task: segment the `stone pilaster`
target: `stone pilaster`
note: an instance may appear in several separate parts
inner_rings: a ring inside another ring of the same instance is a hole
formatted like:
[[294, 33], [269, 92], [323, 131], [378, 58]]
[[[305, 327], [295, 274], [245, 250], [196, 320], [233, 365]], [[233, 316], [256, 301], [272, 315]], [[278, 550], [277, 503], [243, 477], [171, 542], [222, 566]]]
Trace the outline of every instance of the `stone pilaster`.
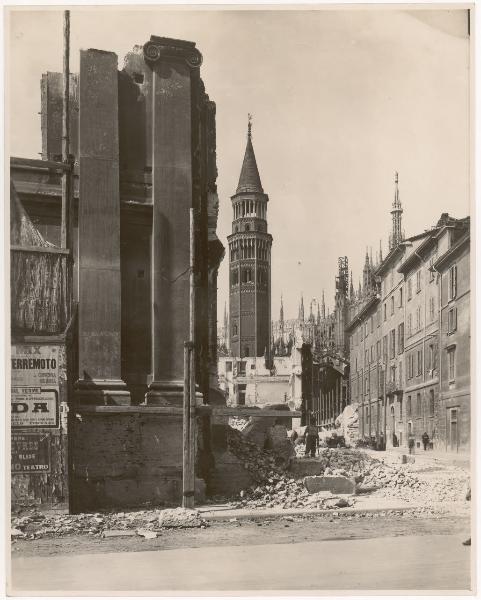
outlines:
[[194, 43], [153, 36], [144, 46], [144, 59], [152, 70], [152, 193], [153, 213], [152, 236], [152, 381], [146, 396], [147, 404], [167, 405], [182, 403], [184, 341], [189, 340], [189, 262], [190, 258], [189, 231], [189, 211], [193, 204], [192, 109], [192, 72], [200, 66], [202, 58]]
[[130, 404], [130, 395], [121, 377], [121, 325], [120, 224], [117, 57], [114, 53], [96, 50], [80, 51], [79, 167], [80, 172], [79, 209], [79, 379], [76, 384], [76, 401], [81, 404]]

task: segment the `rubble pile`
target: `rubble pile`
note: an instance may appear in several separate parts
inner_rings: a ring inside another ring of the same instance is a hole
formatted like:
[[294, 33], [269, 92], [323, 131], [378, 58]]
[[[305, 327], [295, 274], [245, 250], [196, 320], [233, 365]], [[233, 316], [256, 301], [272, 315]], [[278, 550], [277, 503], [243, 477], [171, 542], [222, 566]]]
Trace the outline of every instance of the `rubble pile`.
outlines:
[[374, 485], [380, 488], [375, 492], [375, 496], [395, 497], [425, 506], [441, 503], [457, 503], [465, 501], [467, 481], [467, 473], [461, 469], [457, 471], [444, 471], [434, 475], [430, 473], [418, 473], [409, 465], [390, 466], [382, 465], [382, 470], [375, 470], [363, 479], [363, 485]]
[[228, 433], [229, 450], [242, 461], [245, 469], [249, 472], [256, 483], [248, 489], [240, 492], [239, 499], [232, 502], [232, 505], [238, 508], [244, 507], [251, 508], [265, 507], [290, 508], [337, 508], [352, 505], [353, 501], [334, 496], [328, 492], [320, 492], [316, 494], [309, 494], [302, 480], [296, 480], [284, 471], [284, 460], [272, 451], [261, 451], [256, 444], [245, 439], [243, 435], [237, 431], [231, 429]]
[[158, 531], [158, 529], [176, 527], [180, 528], [195, 527], [204, 527], [205, 523], [198, 511], [179, 508], [174, 509], [156, 510], [141, 510], [130, 512], [92, 513], [84, 513], [76, 515], [54, 514], [44, 514], [36, 510], [31, 511], [21, 516], [13, 516], [11, 520], [11, 539], [38, 539], [44, 537], [56, 537], [68, 535], [89, 535], [101, 537], [107, 532], [111, 531], [120, 532], [130, 532], [147, 537], [144, 533]]
[[[318, 474], [326, 476], [341, 476], [353, 478], [357, 484], [357, 493], [371, 493], [375, 496], [396, 498], [422, 506], [433, 506], [441, 502], [461, 502], [465, 499], [467, 475], [462, 469], [457, 470], [443, 471], [433, 477], [433, 473], [421, 473], [414, 464], [388, 464], [371, 456], [362, 450], [341, 448], [321, 448], [316, 460], [319, 464]], [[231, 452], [242, 460], [244, 468], [248, 470], [255, 482], [253, 486], [241, 492], [239, 499], [233, 502], [233, 506], [250, 508], [262, 507], [293, 508], [310, 507], [325, 508], [339, 506], [336, 502], [340, 500], [341, 504], [346, 500], [325, 492], [310, 495], [301, 480], [290, 476], [281, 466], [274, 453], [260, 450], [257, 445], [244, 439], [240, 432], [231, 432], [228, 437]], [[296, 450], [297, 455], [303, 456], [303, 444], [298, 444]]]
[[248, 424], [250, 419], [237, 416], [233, 416], [235, 417], [229, 417], [228, 422], [228, 423], [230, 427], [239, 431], [243, 431]]

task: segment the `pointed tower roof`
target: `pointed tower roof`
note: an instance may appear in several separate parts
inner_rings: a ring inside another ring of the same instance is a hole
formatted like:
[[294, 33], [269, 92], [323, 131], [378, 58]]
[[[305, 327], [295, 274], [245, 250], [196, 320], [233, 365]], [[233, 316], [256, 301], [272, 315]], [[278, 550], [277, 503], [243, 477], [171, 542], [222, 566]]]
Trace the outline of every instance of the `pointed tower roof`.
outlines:
[[252, 127], [252, 118], [249, 114], [248, 127], [247, 143], [242, 167], [237, 188], [236, 193], [249, 192], [253, 192], [264, 193], [259, 174], [252, 142], [252, 135], [251, 131]]

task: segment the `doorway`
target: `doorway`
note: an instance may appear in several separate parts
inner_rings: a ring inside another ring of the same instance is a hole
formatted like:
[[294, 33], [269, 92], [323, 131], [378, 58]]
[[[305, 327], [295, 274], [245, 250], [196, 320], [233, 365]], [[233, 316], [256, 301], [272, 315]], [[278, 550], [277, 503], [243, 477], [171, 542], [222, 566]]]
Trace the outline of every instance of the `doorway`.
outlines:
[[458, 418], [458, 408], [449, 408], [448, 411], [449, 433], [448, 441], [449, 445], [449, 450], [453, 452], [458, 452], [459, 446]]

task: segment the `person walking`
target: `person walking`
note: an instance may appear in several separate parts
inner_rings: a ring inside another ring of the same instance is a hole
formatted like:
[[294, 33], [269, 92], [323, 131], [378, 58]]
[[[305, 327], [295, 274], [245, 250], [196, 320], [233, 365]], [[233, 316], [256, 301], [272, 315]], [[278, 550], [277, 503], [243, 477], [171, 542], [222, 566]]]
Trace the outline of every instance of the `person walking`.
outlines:
[[412, 433], [409, 436], [408, 441], [409, 455], [414, 454], [415, 440], [414, 436]]
[[422, 441], [424, 449], [426, 452], [429, 441], [429, 435], [425, 431], [422, 435]]

